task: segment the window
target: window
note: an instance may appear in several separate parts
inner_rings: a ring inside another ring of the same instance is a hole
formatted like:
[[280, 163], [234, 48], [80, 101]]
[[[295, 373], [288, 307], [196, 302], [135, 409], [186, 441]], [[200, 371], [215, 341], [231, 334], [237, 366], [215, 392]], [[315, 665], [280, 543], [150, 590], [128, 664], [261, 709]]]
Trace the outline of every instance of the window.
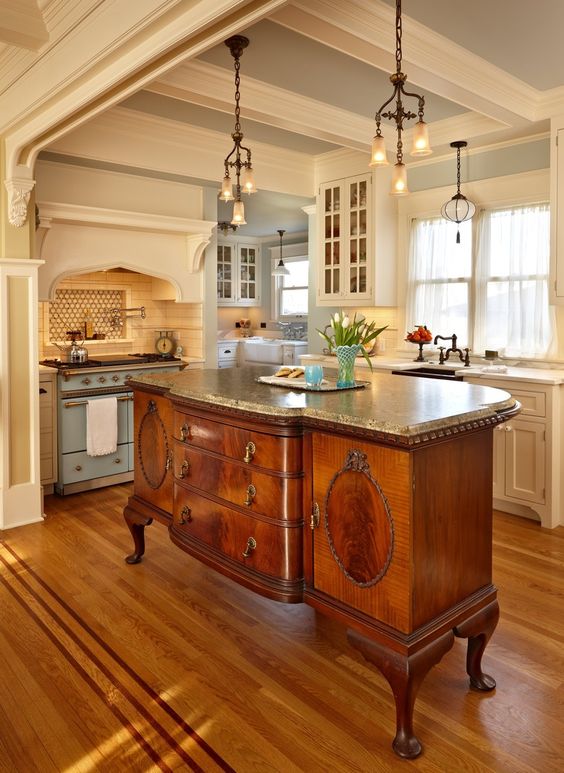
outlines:
[[435, 334], [449, 335], [455, 331], [462, 345], [466, 344], [476, 352], [483, 352], [486, 348], [501, 350], [508, 356], [539, 357], [549, 353], [553, 339], [553, 317], [548, 298], [549, 246], [549, 206], [542, 204], [496, 210], [482, 210], [476, 217], [476, 238], [474, 242], [471, 222], [460, 224], [461, 244], [455, 242], [456, 225], [439, 218], [412, 221], [408, 276], [407, 325], [427, 324]]
[[290, 274], [276, 278], [276, 284], [278, 317], [308, 315], [308, 278], [309, 262], [307, 258], [298, 257], [296, 258], [284, 258], [284, 263]]

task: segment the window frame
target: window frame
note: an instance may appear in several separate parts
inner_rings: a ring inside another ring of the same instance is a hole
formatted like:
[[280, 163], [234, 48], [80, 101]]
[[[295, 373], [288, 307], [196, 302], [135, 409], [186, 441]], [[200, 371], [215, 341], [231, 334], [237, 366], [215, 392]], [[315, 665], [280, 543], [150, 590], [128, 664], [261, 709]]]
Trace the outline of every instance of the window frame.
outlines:
[[[550, 201], [548, 197], [544, 200], [530, 201], [522, 201], [495, 206], [482, 205], [477, 208], [471, 224], [470, 235], [471, 239], [470, 272], [470, 277], [449, 277], [438, 279], [423, 279], [414, 281], [414, 288], [427, 285], [468, 284], [468, 301], [467, 318], [468, 332], [467, 345], [471, 351], [475, 349], [475, 340], [484, 337], [484, 331], [477, 331], [479, 293], [484, 294], [480, 302], [486, 305], [488, 288], [491, 284], [515, 281], [517, 282], [542, 280], [547, 282], [547, 287], [549, 291], [550, 273], [550, 266], [546, 274], [519, 274], [478, 276], [478, 251], [477, 230], [478, 216], [486, 213], [501, 212], [510, 210], [525, 209], [531, 207], [547, 206], [550, 212]], [[435, 220], [440, 221], [442, 217], [435, 215], [412, 217], [410, 221], [410, 240], [414, 231], [414, 223]], [[407, 279], [404, 309], [407, 314], [407, 303], [409, 291], [409, 283]], [[408, 252], [408, 263], [411, 248]], [[481, 355], [482, 351], [475, 353]], [[548, 247], [550, 251], [550, 242]]]
[[[294, 315], [280, 315], [280, 308], [281, 310], [282, 277], [272, 276], [271, 291], [271, 307], [272, 319], [276, 321], [285, 321], [289, 322], [294, 321], [307, 320], [308, 316], [308, 311], [302, 314]], [[308, 285], [300, 286], [291, 289], [309, 289], [310, 272], [309, 267], [310, 260], [307, 243], [301, 243], [292, 245], [283, 246], [282, 253], [282, 257], [285, 263], [303, 261], [307, 261], [308, 265]], [[271, 258], [271, 274], [280, 259], [280, 246], [270, 248]]]
[[[411, 220], [416, 219], [431, 219], [437, 217], [443, 204], [452, 197], [452, 186], [444, 186], [439, 188], [427, 188], [410, 194], [397, 200], [398, 215], [397, 248], [398, 259], [397, 268], [397, 348], [407, 351], [404, 339], [408, 324], [406, 317], [407, 281]], [[464, 195], [476, 204], [477, 209], [500, 209], [523, 206], [532, 206], [550, 202], [550, 172], [548, 168], [544, 168], [465, 183], [463, 190]], [[472, 308], [476, 308], [476, 299], [472, 297]], [[472, 228], [474, 232], [475, 215]], [[519, 357], [524, 360], [533, 358]]]

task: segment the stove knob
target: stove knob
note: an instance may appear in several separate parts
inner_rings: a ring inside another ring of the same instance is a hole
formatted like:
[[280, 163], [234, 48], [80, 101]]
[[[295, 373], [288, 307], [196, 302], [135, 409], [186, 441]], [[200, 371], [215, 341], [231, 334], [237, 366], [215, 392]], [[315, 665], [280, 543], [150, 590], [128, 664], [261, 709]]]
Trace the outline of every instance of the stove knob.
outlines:
[[103, 376], [99, 376], [97, 380], [101, 383], [105, 383], [106, 379], [107, 378]]
[[82, 383], [86, 385], [87, 385], [91, 383], [91, 379], [87, 378], [83, 378], [85, 379], [82, 379]]
[[112, 381], [117, 382], [119, 381], [119, 376], [115, 375], [113, 376], [112, 377]]

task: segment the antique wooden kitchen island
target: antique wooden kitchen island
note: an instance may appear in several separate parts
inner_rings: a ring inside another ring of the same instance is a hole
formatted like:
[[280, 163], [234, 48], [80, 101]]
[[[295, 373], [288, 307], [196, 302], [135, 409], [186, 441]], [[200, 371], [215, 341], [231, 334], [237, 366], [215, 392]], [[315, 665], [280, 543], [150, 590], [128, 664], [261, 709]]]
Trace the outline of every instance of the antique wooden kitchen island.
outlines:
[[123, 514], [134, 538], [134, 552], [125, 560], [137, 564], [144, 552], [144, 528], [154, 519], [168, 526], [171, 541], [191, 555], [256, 592], [282, 602], [304, 602], [344, 623], [350, 643], [383, 672], [395, 697], [397, 732], [392, 746], [398, 755], [412, 759], [422, 751], [411, 722], [416, 694], [426, 674], [452, 646], [455, 636], [468, 638], [467, 670], [473, 689], [490, 691], [496, 682], [481, 670], [482, 655], [500, 614], [492, 579], [492, 447], [494, 426], [518, 413], [519, 405], [506, 391], [473, 385], [384, 375], [371, 376], [365, 388], [327, 392], [302, 391], [257, 383], [257, 376], [272, 373], [272, 369], [262, 367], [151, 374], [130, 381], [135, 393], [135, 487]]

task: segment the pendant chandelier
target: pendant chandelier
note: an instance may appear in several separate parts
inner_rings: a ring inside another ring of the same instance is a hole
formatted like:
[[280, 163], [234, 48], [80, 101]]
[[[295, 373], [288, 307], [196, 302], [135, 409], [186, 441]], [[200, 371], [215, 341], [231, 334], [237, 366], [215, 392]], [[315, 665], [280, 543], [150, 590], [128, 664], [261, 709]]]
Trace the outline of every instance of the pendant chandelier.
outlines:
[[[456, 223], [458, 227], [460, 223], [471, 219], [475, 213], [476, 209], [475, 204], [467, 199], [460, 191], [460, 154], [461, 148], [467, 147], [467, 141], [457, 141], [449, 143], [451, 147], [456, 148], [457, 154], [457, 193], [447, 202], [441, 207], [441, 215], [446, 219]], [[456, 244], [460, 244], [460, 232], [457, 228]]]
[[[391, 97], [381, 105], [375, 116], [376, 126], [376, 133], [373, 139], [372, 144], [370, 167], [384, 166], [388, 164], [384, 139], [381, 130], [381, 119], [385, 118], [395, 122], [397, 133], [396, 163], [394, 169], [390, 194], [396, 196], [408, 195], [406, 167], [403, 161], [403, 149], [402, 132], [404, 128], [404, 121], [408, 121], [414, 118], [419, 118], [413, 129], [413, 146], [410, 154], [416, 157], [428, 155], [432, 152], [429, 143], [427, 124], [423, 121], [425, 98], [415, 93], [407, 92], [404, 87], [407, 77], [402, 71], [402, 50], [401, 43], [402, 33], [401, 0], [396, 0], [396, 72], [389, 76], [394, 88]], [[408, 97], [412, 97], [418, 100], [418, 113], [403, 109], [402, 95]], [[395, 111], [382, 111], [395, 99]]]
[[[240, 59], [244, 50], [249, 44], [248, 38], [237, 35], [231, 37], [225, 41], [234, 59], [235, 83], [235, 124], [234, 131], [231, 136], [234, 142], [234, 146], [224, 161], [224, 174], [219, 199], [223, 201], [233, 201], [233, 213], [231, 224], [237, 226], [246, 224], [243, 202], [241, 200], [241, 190], [250, 195], [256, 192], [250, 149], [242, 145], [243, 136], [240, 123]], [[233, 167], [235, 171], [235, 197], [233, 193], [233, 183], [230, 176], [230, 171]], [[241, 159], [242, 150], [246, 155], [246, 160]]]
[[278, 263], [272, 272], [272, 276], [282, 276], [289, 275], [290, 272], [284, 263], [282, 255], [283, 255], [283, 246], [282, 242], [285, 231], [286, 230], [278, 229], [278, 232], [280, 240], [280, 257]]

